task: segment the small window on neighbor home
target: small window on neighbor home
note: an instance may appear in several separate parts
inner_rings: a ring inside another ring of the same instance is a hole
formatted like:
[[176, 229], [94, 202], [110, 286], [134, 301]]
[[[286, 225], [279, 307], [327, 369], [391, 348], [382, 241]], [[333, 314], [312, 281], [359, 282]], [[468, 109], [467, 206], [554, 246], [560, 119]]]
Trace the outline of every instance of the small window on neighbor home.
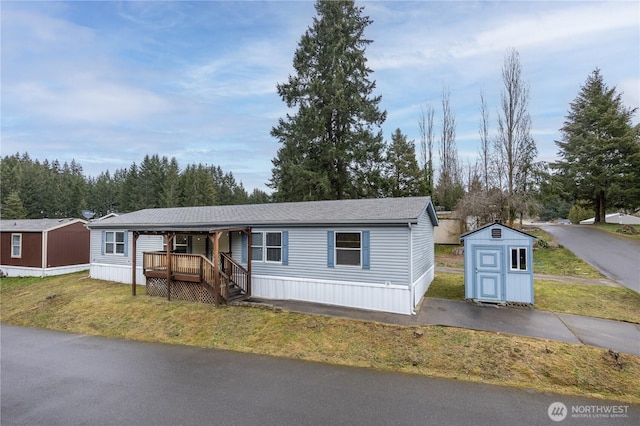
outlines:
[[125, 232], [121, 231], [105, 231], [105, 243], [104, 254], [125, 254]]
[[336, 265], [359, 266], [361, 265], [361, 232], [335, 232], [335, 261]]
[[21, 258], [22, 238], [22, 234], [12, 234], [12, 242], [11, 257], [14, 258]]
[[516, 270], [527, 271], [527, 248], [511, 248], [511, 270]]
[[491, 237], [494, 238], [501, 238], [501, 229], [499, 228], [492, 228], [491, 233]]

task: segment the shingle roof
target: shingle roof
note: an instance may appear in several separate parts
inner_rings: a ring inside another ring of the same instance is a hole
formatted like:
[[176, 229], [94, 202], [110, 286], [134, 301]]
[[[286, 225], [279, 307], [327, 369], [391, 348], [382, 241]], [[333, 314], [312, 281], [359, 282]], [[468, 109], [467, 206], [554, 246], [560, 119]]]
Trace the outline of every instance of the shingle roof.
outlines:
[[392, 198], [322, 201], [241, 205], [146, 209], [95, 222], [89, 222], [89, 228], [126, 228], [132, 230], [146, 230], [176, 228], [185, 229], [210, 229], [216, 227], [262, 226], [278, 225], [365, 224], [415, 223], [423, 211], [427, 208], [432, 221], [437, 224], [430, 197], [412, 197], [408, 198]]
[[460, 239], [463, 240], [467, 237], [480, 231], [487, 228], [495, 226], [506, 228], [534, 239], [538, 239], [538, 238], [523, 231], [506, 225], [499, 223], [496, 222], [492, 223], [488, 223], [474, 230], [465, 233], [460, 236]]
[[41, 232], [50, 230], [73, 223], [78, 222], [86, 223], [86, 221], [79, 219], [68, 218], [66, 219], [26, 219], [4, 220], [0, 220], [0, 230], [3, 232]]

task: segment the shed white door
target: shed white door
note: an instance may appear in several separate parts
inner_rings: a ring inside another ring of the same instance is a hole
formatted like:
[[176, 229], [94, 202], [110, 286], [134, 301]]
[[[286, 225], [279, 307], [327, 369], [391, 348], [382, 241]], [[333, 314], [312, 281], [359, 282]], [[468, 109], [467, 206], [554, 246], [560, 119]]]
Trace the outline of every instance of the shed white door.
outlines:
[[502, 258], [502, 248], [493, 248], [477, 247], [474, 251], [474, 276], [475, 294], [477, 299], [483, 301], [503, 301], [502, 286]]

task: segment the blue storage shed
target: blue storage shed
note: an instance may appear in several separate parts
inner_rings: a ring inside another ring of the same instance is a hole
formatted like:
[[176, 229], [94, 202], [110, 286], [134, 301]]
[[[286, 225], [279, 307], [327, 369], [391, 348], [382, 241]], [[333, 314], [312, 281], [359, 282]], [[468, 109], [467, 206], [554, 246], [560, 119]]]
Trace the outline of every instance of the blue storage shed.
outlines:
[[462, 235], [461, 239], [464, 244], [464, 264], [465, 298], [481, 302], [534, 304], [533, 274], [533, 242], [536, 237], [519, 230], [497, 223], [492, 223]]

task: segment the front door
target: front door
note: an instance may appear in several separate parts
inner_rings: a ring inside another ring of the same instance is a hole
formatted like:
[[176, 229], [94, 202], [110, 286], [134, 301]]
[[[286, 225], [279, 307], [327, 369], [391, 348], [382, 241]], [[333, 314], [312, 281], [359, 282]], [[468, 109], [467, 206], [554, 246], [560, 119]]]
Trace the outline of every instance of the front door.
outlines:
[[475, 299], [482, 301], [496, 302], [503, 301], [502, 286], [502, 266], [503, 252], [501, 247], [494, 248], [492, 247], [476, 247], [474, 250], [474, 273]]

